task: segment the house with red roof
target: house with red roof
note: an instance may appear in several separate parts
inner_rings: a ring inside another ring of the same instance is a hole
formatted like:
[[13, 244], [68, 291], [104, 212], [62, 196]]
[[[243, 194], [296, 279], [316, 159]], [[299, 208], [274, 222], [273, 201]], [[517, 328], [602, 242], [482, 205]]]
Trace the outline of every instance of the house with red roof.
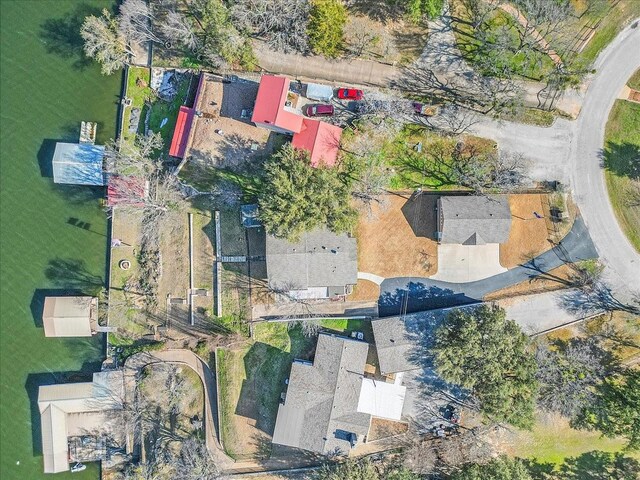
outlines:
[[292, 105], [292, 100], [295, 94], [289, 90], [290, 81], [287, 77], [270, 75], [262, 75], [251, 120], [255, 125], [280, 133], [293, 135], [292, 144], [295, 148], [306, 150], [310, 153], [311, 165], [316, 166], [323, 164], [333, 166], [337, 160], [342, 129], [322, 121], [303, 117]]

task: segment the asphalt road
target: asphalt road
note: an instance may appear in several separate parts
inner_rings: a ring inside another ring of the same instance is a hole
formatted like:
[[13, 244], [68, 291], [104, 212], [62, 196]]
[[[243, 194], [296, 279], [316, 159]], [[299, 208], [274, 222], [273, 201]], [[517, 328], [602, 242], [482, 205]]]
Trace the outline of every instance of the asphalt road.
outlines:
[[620, 299], [628, 299], [633, 291], [640, 291], [640, 255], [632, 246], [619, 226], [609, 200], [601, 163], [601, 157], [604, 141], [605, 126], [613, 104], [629, 77], [640, 67], [640, 25], [628, 27], [608, 46], [595, 63], [596, 72], [587, 91], [581, 113], [577, 121], [576, 136], [571, 149], [571, 185], [574, 192], [574, 198], [580, 209], [605, 268], [604, 277]]

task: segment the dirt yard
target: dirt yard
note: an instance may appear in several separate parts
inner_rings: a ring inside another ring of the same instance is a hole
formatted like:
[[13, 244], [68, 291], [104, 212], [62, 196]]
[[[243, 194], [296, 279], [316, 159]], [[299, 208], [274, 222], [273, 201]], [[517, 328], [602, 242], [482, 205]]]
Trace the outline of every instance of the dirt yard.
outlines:
[[359, 279], [351, 295], [347, 296], [349, 301], [360, 301], [377, 300], [380, 295], [380, 286], [372, 282], [367, 280]]
[[202, 166], [209, 166], [237, 171], [251, 170], [253, 165], [266, 157], [273, 151], [275, 135], [268, 130], [256, 127], [250, 120], [259, 84], [253, 80], [240, 79], [232, 83], [224, 83], [213, 75], [205, 74], [206, 76], [196, 110], [203, 112], [201, 117], [195, 116], [190, 136], [191, 141], [188, 153], [189, 161], [198, 163]]
[[[506, 268], [512, 268], [550, 249], [552, 245], [548, 240], [550, 234], [548, 230], [548, 224], [546, 219], [548, 210], [545, 195], [539, 194], [519, 194], [509, 196], [509, 201], [512, 217], [511, 229], [508, 241], [500, 246], [500, 264]], [[537, 213], [541, 218], [536, 217]]]
[[436, 202], [439, 195], [423, 194], [414, 197], [409, 194], [389, 194], [387, 198], [386, 207], [375, 206], [370, 218], [362, 215], [357, 229], [358, 247], [358, 270], [384, 277], [413, 276], [431, 276], [437, 271], [437, 244], [435, 240], [436, 222]]

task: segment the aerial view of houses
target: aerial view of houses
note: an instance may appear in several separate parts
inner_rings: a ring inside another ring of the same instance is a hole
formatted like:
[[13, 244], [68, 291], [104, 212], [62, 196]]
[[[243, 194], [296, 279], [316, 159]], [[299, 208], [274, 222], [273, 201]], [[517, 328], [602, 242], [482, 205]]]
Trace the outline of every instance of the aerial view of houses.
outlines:
[[640, 0], [13, 0], [0, 3], [2, 82], [0, 370], [1, 396], [0, 479], [67, 478], [117, 480], [211, 480], [227, 478], [267, 480], [559, 480], [640, 479]]

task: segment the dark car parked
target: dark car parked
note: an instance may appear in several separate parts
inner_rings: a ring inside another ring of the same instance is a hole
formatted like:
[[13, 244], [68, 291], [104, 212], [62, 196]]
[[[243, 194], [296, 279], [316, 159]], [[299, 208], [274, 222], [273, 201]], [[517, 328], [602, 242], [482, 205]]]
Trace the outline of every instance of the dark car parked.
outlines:
[[316, 116], [330, 116], [334, 114], [334, 106], [329, 104], [315, 104], [311, 105], [307, 105], [304, 109], [304, 114], [311, 117]]

